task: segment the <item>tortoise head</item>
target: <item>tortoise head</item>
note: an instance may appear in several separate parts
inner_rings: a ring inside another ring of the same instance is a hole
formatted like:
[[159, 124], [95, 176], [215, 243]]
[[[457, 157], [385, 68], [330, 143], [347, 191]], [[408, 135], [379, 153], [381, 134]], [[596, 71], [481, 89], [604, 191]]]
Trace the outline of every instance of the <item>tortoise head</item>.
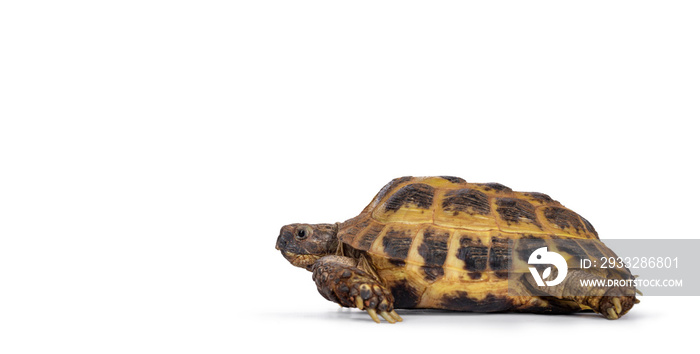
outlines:
[[338, 228], [338, 224], [291, 224], [282, 227], [276, 243], [276, 249], [280, 250], [282, 254], [292, 265], [310, 270], [314, 263], [320, 258], [326, 255], [334, 254], [337, 250], [338, 244], [337, 236]]

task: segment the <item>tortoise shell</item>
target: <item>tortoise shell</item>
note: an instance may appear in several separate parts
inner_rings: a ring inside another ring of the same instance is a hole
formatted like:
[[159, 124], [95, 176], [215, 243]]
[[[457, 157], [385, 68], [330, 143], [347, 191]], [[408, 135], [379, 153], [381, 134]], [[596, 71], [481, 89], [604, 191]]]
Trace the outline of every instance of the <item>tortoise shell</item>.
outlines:
[[[402, 177], [393, 180], [382, 188], [370, 203], [359, 215], [340, 224], [338, 230], [339, 240], [344, 244], [367, 255], [373, 271], [394, 294], [396, 308], [434, 308], [454, 310], [488, 312], [510, 310], [532, 312], [572, 311], [543, 298], [522, 297], [514, 298], [508, 296], [508, 276], [513, 274], [512, 262], [520, 262], [521, 268], [527, 270], [527, 254], [512, 252], [518, 242], [536, 241], [558, 252], [568, 260], [584, 255], [595, 257], [617, 256], [599, 240], [597, 232], [586, 219], [544, 194], [531, 192], [517, 192], [499, 183], [469, 183], [458, 177]], [[568, 243], [564, 248], [561, 242], [562, 238]]]
[[446, 247], [450, 235], [455, 233], [476, 236], [495, 236], [508, 239], [518, 239], [524, 237], [597, 239], [598, 235], [593, 226], [585, 219], [545, 194], [533, 192], [516, 192], [500, 183], [468, 183], [459, 177], [401, 177], [393, 180], [382, 188], [360, 215], [341, 224], [339, 230], [339, 239], [353, 248], [397, 260], [406, 260], [422, 263], [429, 261], [424, 257], [412, 260], [409, 251], [414, 239], [421, 238], [431, 244], [437, 243]]

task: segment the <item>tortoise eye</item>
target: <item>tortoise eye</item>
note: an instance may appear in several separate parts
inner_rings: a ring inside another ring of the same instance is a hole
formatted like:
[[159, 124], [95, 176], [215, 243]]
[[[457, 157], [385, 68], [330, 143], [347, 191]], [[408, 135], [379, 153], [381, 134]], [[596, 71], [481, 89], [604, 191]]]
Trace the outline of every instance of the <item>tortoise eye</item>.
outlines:
[[301, 228], [296, 231], [295, 238], [298, 240], [302, 240], [306, 238], [310, 233], [306, 228]]

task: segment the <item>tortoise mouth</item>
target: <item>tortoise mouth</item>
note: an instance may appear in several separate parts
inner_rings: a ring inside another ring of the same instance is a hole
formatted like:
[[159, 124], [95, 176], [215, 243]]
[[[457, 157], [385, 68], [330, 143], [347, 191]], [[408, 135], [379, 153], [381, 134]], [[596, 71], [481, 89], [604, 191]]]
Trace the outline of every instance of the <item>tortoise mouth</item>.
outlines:
[[304, 268], [310, 270], [313, 265], [321, 256], [309, 254], [298, 254], [283, 250], [281, 250], [283, 257], [289, 261], [293, 265], [297, 267]]

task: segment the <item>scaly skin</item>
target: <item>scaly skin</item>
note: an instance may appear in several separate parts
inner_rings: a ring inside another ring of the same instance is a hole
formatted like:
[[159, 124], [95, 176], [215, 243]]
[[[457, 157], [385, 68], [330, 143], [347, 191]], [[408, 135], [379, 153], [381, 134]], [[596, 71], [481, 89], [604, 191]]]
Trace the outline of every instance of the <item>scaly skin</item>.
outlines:
[[617, 319], [628, 312], [638, 301], [634, 295], [625, 297], [624, 293], [629, 293], [629, 289], [621, 288], [590, 288], [585, 290], [589, 294], [600, 293], [604, 295], [599, 296], [593, 295], [564, 297], [573, 300], [582, 305], [588, 306], [598, 313], [611, 320]]
[[585, 279], [590, 280], [600, 279], [605, 280], [606, 278], [591, 274], [582, 270], [571, 270], [567, 276], [566, 280], [562, 283], [556, 286], [540, 287], [538, 289], [550, 295], [561, 299], [573, 301], [585, 308], [589, 308], [609, 319], [617, 319], [628, 312], [638, 300], [636, 299], [634, 287], [581, 287], [581, 280]]
[[378, 314], [391, 324], [403, 319], [394, 311], [393, 304], [394, 300], [391, 292], [368, 273], [358, 268], [355, 260], [348, 257], [331, 255], [323, 257], [312, 266], [313, 278], [321, 295], [328, 300], [335, 302], [345, 307], [356, 307], [361, 310], [366, 310], [375, 322], [380, 323]]

